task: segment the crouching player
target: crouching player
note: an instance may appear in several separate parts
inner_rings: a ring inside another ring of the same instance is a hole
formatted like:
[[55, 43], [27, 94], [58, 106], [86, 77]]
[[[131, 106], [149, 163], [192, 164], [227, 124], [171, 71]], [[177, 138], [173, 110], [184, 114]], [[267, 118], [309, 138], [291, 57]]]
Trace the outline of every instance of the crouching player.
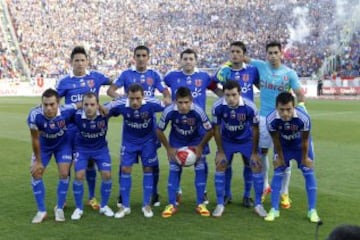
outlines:
[[[267, 214], [261, 203], [261, 196], [263, 192], [263, 175], [261, 171], [261, 162], [257, 152], [259, 139], [259, 123], [257, 111], [255, 104], [249, 100], [240, 96], [241, 88], [237, 81], [229, 80], [223, 86], [224, 96], [215, 102], [213, 106], [212, 111], [214, 130], [214, 136], [218, 149], [215, 162], [216, 167], [215, 178], [215, 185], [217, 200], [217, 205], [212, 214], [216, 218], [222, 216], [224, 209], [225, 179], [225, 169], [232, 164], [233, 157], [235, 153], [241, 153], [245, 164], [244, 173], [244, 179], [253, 179], [253, 181], [244, 181], [244, 192], [243, 199], [249, 199], [252, 183], [254, 181], [255, 197], [255, 212], [261, 217], [265, 217]], [[245, 176], [246, 174], [251, 176]]]
[[110, 207], [107, 204], [110, 196], [112, 184], [111, 175], [111, 160], [106, 137], [108, 126], [108, 117], [100, 115], [99, 110], [99, 101], [97, 95], [94, 93], [90, 92], [83, 95], [82, 104], [82, 109], [77, 111], [74, 117], [74, 122], [78, 130], [78, 131], [75, 137], [75, 156], [74, 161], [75, 175], [75, 179], [73, 183], [73, 190], [76, 208], [71, 216], [71, 220], [79, 220], [83, 214], [83, 199], [84, 189], [83, 184], [85, 176], [85, 172], [89, 162], [94, 160], [102, 176], [101, 189], [101, 200], [99, 212], [111, 218], [114, 214]]
[[274, 221], [276, 217], [280, 217], [279, 207], [281, 183], [285, 173], [286, 168], [289, 167], [290, 160], [296, 160], [298, 165], [304, 176], [308, 202], [308, 212], [307, 216], [311, 222], [318, 223], [320, 220], [316, 210], [316, 203], [317, 187], [313, 164], [314, 156], [312, 142], [310, 135], [311, 123], [310, 116], [301, 109], [297, 107], [295, 109], [295, 100], [292, 94], [288, 92], [281, 92], [276, 99], [276, 109], [269, 114], [266, 119], [266, 123], [274, 144], [274, 159], [273, 163], [274, 167], [274, 173], [272, 181], [272, 192], [271, 201], [272, 207], [265, 219], [267, 221]]
[[31, 223], [41, 223], [47, 216], [45, 201], [45, 188], [42, 177], [52, 155], [54, 154], [58, 168], [59, 176], [57, 191], [57, 204], [55, 208], [55, 221], [61, 222], [65, 221], [63, 208], [65, 201], [69, 183], [68, 175], [72, 158], [71, 142], [67, 131], [67, 127], [72, 117], [76, 110], [75, 104], [71, 104], [62, 106], [59, 105], [60, 98], [57, 92], [52, 89], [48, 89], [43, 92], [41, 99], [42, 103], [40, 106], [33, 108], [28, 115], [27, 122], [30, 129], [33, 154], [31, 166], [32, 184], [33, 193], [38, 207], [38, 211]]
[[[212, 126], [206, 114], [198, 105], [194, 104], [190, 89], [185, 87], [179, 87], [176, 92], [175, 102], [167, 107], [164, 111], [159, 121], [157, 130], [157, 135], [162, 144], [164, 145], [167, 151], [169, 163], [168, 192], [168, 198], [169, 204], [167, 205], [162, 213], [162, 217], [167, 218], [172, 216], [177, 210], [176, 201], [176, 197], [180, 182], [180, 178], [179, 178], [181, 167], [175, 160], [176, 149], [185, 146], [194, 146], [196, 150], [196, 154], [198, 159], [195, 164], [195, 183], [197, 198], [197, 204], [196, 211], [202, 216], [210, 216], [210, 213], [203, 202], [204, 202], [204, 193], [206, 186], [206, 176], [205, 163], [206, 159], [205, 154], [209, 153], [209, 149], [207, 145], [212, 136]], [[171, 120], [171, 128], [169, 138], [169, 142], [163, 131]]]

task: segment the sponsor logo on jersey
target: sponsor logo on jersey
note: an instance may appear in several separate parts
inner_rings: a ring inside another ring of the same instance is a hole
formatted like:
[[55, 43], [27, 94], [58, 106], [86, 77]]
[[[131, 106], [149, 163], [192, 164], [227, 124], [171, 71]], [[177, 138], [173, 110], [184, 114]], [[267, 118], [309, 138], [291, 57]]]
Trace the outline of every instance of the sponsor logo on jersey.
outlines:
[[88, 80], [87, 81], [87, 85], [91, 88], [93, 88], [95, 85], [95, 81], [92, 79]]

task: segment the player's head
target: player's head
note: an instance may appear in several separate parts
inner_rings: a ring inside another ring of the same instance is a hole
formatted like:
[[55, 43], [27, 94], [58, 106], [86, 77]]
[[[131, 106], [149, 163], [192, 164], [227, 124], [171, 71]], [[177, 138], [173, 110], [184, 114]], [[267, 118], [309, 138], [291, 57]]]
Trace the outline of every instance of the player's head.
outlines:
[[243, 57], [246, 53], [246, 45], [241, 41], [235, 41], [230, 44], [230, 54], [231, 62], [234, 64], [239, 64], [243, 62]]
[[141, 107], [143, 99], [144, 99], [144, 90], [142, 86], [138, 84], [132, 84], [128, 89], [128, 97], [130, 105], [130, 107], [134, 109], [138, 109]]
[[91, 92], [89, 92], [83, 95], [82, 103], [82, 106], [87, 118], [94, 118], [96, 115], [99, 108], [99, 101], [98, 97], [95, 93]]
[[189, 73], [193, 73], [195, 69], [197, 61], [197, 53], [192, 49], [185, 49], [185, 50], [181, 52], [180, 57], [181, 62], [181, 66], [184, 72]]
[[191, 106], [193, 99], [192, 94], [189, 88], [185, 87], [181, 87], [177, 89], [175, 97], [176, 97], [176, 104], [179, 112], [183, 114], [185, 114], [189, 112], [191, 108]]
[[224, 96], [226, 101], [229, 106], [234, 107], [239, 105], [239, 101], [241, 93], [241, 89], [239, 84], [237, 81], [229, 80], [228, 82], [227, 80], [223, 86]]
[[86, 69], [89, 63], [88, 58], [88, 56], [84, 47], [80, 46], [77, 46], [72, 50], [71, 55], [71, 63], [73, 70], [74, 75], [77, 76], [81, 76], [85, 75], [86, 71]]
[[145, 71], [147, 67], [148, 62], [150, 58], [150, 49], [147, 47], [143, 45], [138, 45], [134, 50], [134, 57], [136, 69], [140, 71]]
[[273, 67], [277, 68], [278, 67], [281, 65], [282, 51], [282, 47], [280, 42], [276, 41], [272, 41], [266, 44], [266, 49], [267, 59]]
[[52, 118], [56, 116], [57, 114], [58, 109], [60, 100], [60, 97], [57, 91], [53, 89], [49, 88], [50, 89], [45, 90], [42, 95], [42, 106], [44, 115], [48, 118]]
[[276, 108], [280, 116], [284, 121], [288, 121], [291, 120], [294, 114], [295, 103], [295, 99], [293, 95], [289, 92], [282, 92], [277, 96], [276, 101]]
[[359, 240], [360, 238], [360, 226], [344, 224], [344, 225], [337, 226], [330, 234], [327, 240]]

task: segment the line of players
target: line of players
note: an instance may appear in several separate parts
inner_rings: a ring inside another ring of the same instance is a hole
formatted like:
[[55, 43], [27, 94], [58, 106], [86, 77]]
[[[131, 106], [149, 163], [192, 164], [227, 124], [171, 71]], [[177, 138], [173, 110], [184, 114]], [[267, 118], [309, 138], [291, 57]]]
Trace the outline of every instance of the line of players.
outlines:
[[[268, 133], [265, 117], [275, 108], [275, 99], [280, 92], [292, 89], [303, 107], [304, 98], [295, 72], [281, 64], [281, 45], [275, 41], [266, 46], [268, 61], [252, 60], [245, 56], [246, 48], [242, 42], [233, 42], [230, 47], [230, 62], [222, 67], [213, 79], [206, 73], [196, 69], [197, 54], [189, 48], [180, 54], [181, 69], [167, 74], [164, 79], [165, 84], [170, 87], [172, 94], [162, 85], [160, 76], [157, 72], [147, 68], [150, 52], [146, 46], [138, 46], [134, 51], [135, 66], [123, 72], [117, 80], [108, 88], [108, 95], [118, 99], [102, 106], [98, 102], [99, 86], [110, 84], [110, 80], [101, 73], [87, 70], [88, 58], [84, 49], [80, 47], [74, 48], [71, 57], [73, 72], [59, 81], [56, 92], [49, 90], [43, 94], [41, 106], [32, 110], [29, 115], [28, 122], [31, 132], [34, 155], [32, 159], [32, 184], [38, 211], [32, 223], [40, 223], [47, 216], [44, 200], [45, 191], [42, 176], [50, 157], [54, 154], [59, 168], [58, 201], [55, 210], [55, 221], [65, 221], [63, 209], [69, 181], [69, 170], [74, 152], [75, 177], [73, 188], [76, 208], [71, 218], [75, 220], [80, 219], [83, 213], [82, 197], [84, 192], [83, 183], [85, 175], [89, 186], [89, 204], [105, 215], [121, 218], [130, 213], [131, 166], [141, 157], [144, 174], [143, 184], [144, 194], [142, 211], [145, 217], [152, 217], [151, 204], [160, 205], [157, 187], [159, 171], [156, 149], [159, 145], [158, 138], [166, 148], [169, 161], [168, 197], [169, 203], [162, 212], [162, 217], [171, 217], [177, 210], [178, 203], [175, 198], [180, 189], [181, 168], [173, 161], [176, 148], [186, 145], [194, 145], [199, 159], [195, 166], [195, 183], [197, 195], [197, 204], [196, 211], [203, 216], [211, 216], [205, 204], [206, 182], [208, 172], [205, 156], [209, 151], [207, 143], [214, 133], [218, 149], [216, 160], [215, 185], [218, 204], [212, 214], [217, 217], [223, 214], [225, 202], [231, 200], [231, 162], [234, 153], [239, 152], [243, 155], [245, 184], [244, 199], [244, 206], [253, 207], [250, 196], [251, 185], [254, 180], [255, 198], [255, 213], [271, 222], [279, 215], [278, 204], [280, 196], [280, 187], [285, 175], [289, 175], [289, 159], [278, 157], [274, 162], [280, 181], [273, 180], [272, 208], [268, 214], [262, 207], [261, 198], [264, 189], [268, 189], [267, 177], [263, 177], [267, 170], [266, 154], [272, 139], [261, 135]], [[115, 213], [107, 206], [111, 188], [111, 163], [105, 138], [109, 116], [123, 115], [124, 120], [119, 177], [120, 190], [119, 211]], [[226, 95], [213, 105], [213, 123], [205, 116], [206, 88], [212, 89], [218, 96]], [[315, 209], [316, 191], [316, 183], [314, 179], [309, 181], [309, 209], [308, 216], [312, 222], [320, 221]], [[101, 194], [101, 202], [99, 205], [94, 197], [96, 174], [94, 161], [102, 175]], [[258, 126], [256, 106], [249, 100], [253, 100], [253, 85], [260, 87], [260, 132]], [[154, 96], [155, 88], [163, 93], [166, 110], [158, 100], [147, 98]], [[309, 131], [309, 128], [296, 128], [297, 136], [288, 136], [290, 141], [303, 135], [298, 132]], [[169, 140], [164, 136], [163, 131], [171, 121], [171, 131]], [[308, 170], [313, 170], [309, 161], [296, 159]], [[121, 98], [116, 90], [123, 86], [128, 96]], [[157, 126], [155, 122], [155, 113], [165, 110]], [[290, 207], [290, 200], [285, 189], [285, 203], [285, 207]], [[65, 104], [78, 103], [59, 107], [61, 96], [65, 98]], [[262, 147], [261, 162], [259, 158], [256, 145]], [[224, 92], [218, 88], [214, 80], [223, 84]], [[270, 143], [268, 147], [261, 144], [262, 139], [267, 139]], [[291, 98], [292, 112], [296, 112]], [[281, 151], [280, 147], [275, 144], [275, 150]], [[290, 102], [280, 102], [283, 106]], [[253, 66], [244, 63], [249, 61]], [[273, 131], [278, 132], [280, 128]]]

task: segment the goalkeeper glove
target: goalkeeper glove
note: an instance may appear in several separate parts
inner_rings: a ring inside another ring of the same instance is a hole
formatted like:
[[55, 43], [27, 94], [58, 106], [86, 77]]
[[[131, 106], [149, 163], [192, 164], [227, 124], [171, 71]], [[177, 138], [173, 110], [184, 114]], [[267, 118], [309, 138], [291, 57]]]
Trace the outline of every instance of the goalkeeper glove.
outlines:
[[219, 81], [219, 82], [223, 83], [230, 79], [231, 73], [231, 69], [232, 63], [229, 61], [227, 62], [223, 65], [221, 67], [217, 73], [217, 75], [216, 76]]

